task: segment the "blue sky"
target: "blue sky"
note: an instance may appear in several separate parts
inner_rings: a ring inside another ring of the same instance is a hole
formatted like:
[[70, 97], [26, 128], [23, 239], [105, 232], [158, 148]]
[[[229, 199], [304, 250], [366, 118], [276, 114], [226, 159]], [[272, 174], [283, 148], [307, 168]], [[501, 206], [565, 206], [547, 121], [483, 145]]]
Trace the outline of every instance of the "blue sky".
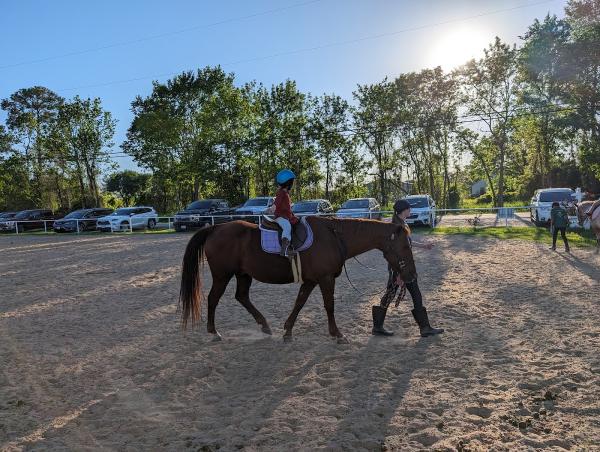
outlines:
[[[389, 0], [237, 0], [207, 1], [107, 0], [99, 2], [65, 0], [61, 1], [23, 0], [3, 3], [0, 19], [4, 38], [0, 42], [0, 100], [18, 89], [36, 85], [46, 86], [63, 96], [99, 97], [118, 121], [114, 147], [117, 152], [131, 120], [130, 103], [136, 95], [148, 95], [152, 79], [165, 80], [172, 74], [208, 65], [221, 64], [226, 71], [235, 73], [238, 84], [256, 80], [268, 85], [290, 79], [296, 80], [301, 90], [315, 94], [334, 93], [350, 99], [357, 84], [370, 83], [405, 72], [441, 65], [447, 69], [471, 57], [476, 57], [496, 35], [509, 42], [516, 42], [536, 17], [541, 19], [548, 13], [562, 16], [566, 0], [425, 0], [419, 1]], [[129, 158], [117, 158], [122, 167], [135, 167]], [[4, 112], [0, 112], [0, 121], [5, 119]]]

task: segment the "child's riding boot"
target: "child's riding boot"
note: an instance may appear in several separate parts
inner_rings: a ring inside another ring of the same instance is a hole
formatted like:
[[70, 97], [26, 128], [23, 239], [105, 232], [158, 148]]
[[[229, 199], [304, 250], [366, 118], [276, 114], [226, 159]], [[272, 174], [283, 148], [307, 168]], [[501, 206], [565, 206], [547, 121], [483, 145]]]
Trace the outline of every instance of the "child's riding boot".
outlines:
[[284, 257], [288, 257], [288, 250], [290, 246], [290, 242], [289, 239], [285, 238], [282, 238], [281, 241], [281, 245], [280, 256]]

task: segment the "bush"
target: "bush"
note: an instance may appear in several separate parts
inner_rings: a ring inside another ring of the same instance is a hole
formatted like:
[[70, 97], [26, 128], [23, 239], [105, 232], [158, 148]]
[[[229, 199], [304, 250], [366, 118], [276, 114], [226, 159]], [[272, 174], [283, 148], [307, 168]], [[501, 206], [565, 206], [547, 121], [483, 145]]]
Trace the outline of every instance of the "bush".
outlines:
[[453, 209], [458, 208], [460, 201], [460, 194], [457, 188], [451, 188], [448, 192], [448, 208], [452, 208]]
[[490, 193], [486, 193], [476, 198], [476, 204], [488, 204], [492, 202], [493, 202], [492, 196]]

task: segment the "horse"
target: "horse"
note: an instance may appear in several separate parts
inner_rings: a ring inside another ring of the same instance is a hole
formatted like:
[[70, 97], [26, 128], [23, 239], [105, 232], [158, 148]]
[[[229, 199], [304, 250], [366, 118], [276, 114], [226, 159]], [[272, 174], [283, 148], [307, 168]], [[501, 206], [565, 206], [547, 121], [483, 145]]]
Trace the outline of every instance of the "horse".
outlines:
[[[206, 260], [212, 276], [212, 286], [208, 295], [207, 331], [213, 335], [213, 342], [223, 339], [215, 326], [215, 310], [231, 279], [235, 276], [237, 283], [235, 297], [253, 317], [264, 333], [272, 334], [267, 320], [250, 301], [249, 292], [253, 280], [271, 284], [287, 284], [295, 282], [289, 258], [264, 252], [261, 247], [261, 232], [257, 224], [237, 220], [228, 223], [212, 226], [207, 226], [195, 233], [189, 241], [184, 253], [179, 302], [182, 326], [185, 331], [190, 318], [193, 328], [200, 320], [200, 304], [203, 297], [200, 271]], [[311, 247], [300, 253], [302, 282], [292, 310], [284, 325], [284, 341], [292, 341], [292, 330], [298, 314], [316, 285], [320, 288], [328, 321], [329, 334], [340, 343], [349, 343], [336, 324], [334, 313], [334, 298], [335, 280], [341, 273], [346, 260], [373, 249], [379, 249], [391, 267], [406, 283], [416, 279], [416, 270], [408, 236], [411, 232], [403, 226], [376, 220], [323, 217], [308, 217], [307, 221], [313, 231], [314, 241]]]
[[[600, 253], [600, 208], [597, 208], [593, 215], [593, 218], [590, 219], [591, 228], [596, 237], [596, 253]], [[588, 217], [585, 213], [591, 206], [595, 201], [584, 201], [577, 204], [577, 214], [579, 225], [583, 227], [585, 222]]]

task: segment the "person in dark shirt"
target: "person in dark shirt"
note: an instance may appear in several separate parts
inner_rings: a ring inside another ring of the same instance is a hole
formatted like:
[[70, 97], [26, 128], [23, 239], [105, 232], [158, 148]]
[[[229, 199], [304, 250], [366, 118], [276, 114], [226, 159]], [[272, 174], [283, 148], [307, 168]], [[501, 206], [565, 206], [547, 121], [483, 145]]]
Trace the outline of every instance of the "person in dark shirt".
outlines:
[[[421, 336], [426, 337], [444, 333], [443, 329], [431, 327], [426, 308], [423, 306], [422, 297], [416, 278], [411, 282], [405, 284], [395, 272], [388, 266], [389, 275], [388, 280], [387, 290], [380, 302], [380, 306], [372, 306], [373, 325], [372, 334], [377, 335], [390, 336], [394, 334], [383, 327], [387, 309], [394, 297], [398, 289], [403, 285], [405, 285], [412, 298], [414, 308], [412, 312], [414, 318], [419, 327]], [[403, 226], [408, 231], [410, 247], [421, 247], [429, 250], [433, 248], [433, 244], [416, 241], [410, 235], [410, 229], [404, 220], [410, 215], [410, 205], [406, 200], [400, 199], [394, 205], [394, 214], [392, 222]]]
[[561, 207], [558, 202], [553, 202], [551, 212], [552, 243], [551, 250], [556, 251], [556, 243], [558, 232], [560, 231], [562, 239], [565, 245], [565, 250], [568, 254], [570, 251], [568, 241], [566, 237], [566, 229], [569, 223], [568, 215], [565, 209]]
[[288, 169], [284, 169], [277, 174], [276, 181], [279, 186], [274, 203], [275, 208], [274, 219], [282, 228], [281, 250], [280, 255], [288, 257], [291, 240], [292, 226], [298, 222], [298, 218], [292, 213], [291, 206], [291, 200], [289, 193], [293, 185], [295, 178], [294, 173]]

